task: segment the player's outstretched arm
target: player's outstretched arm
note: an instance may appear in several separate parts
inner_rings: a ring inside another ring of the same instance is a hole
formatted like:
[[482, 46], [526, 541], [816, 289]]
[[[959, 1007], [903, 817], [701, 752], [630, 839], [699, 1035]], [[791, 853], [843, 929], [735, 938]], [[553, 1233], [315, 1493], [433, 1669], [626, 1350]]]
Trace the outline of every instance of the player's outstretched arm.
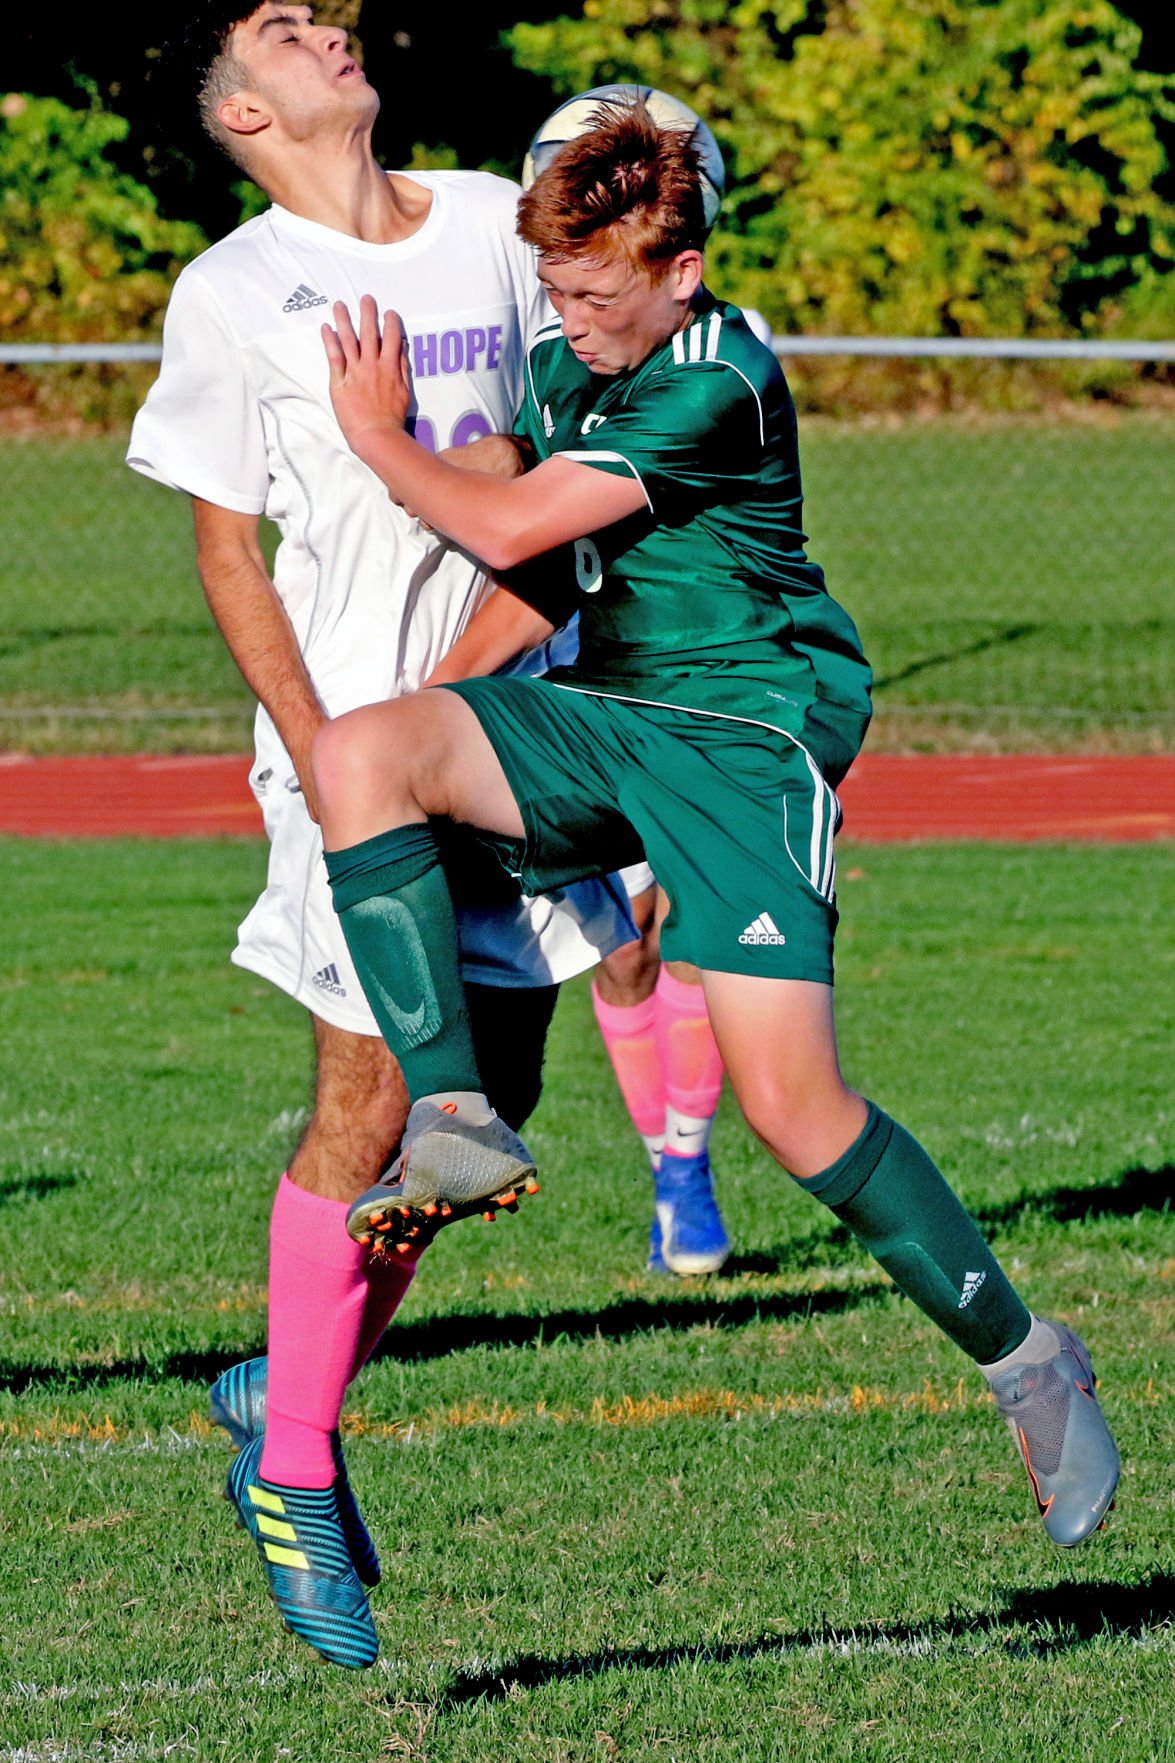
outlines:
[[335, 328], [324, 325], [322, 334], [330, 368], [330, 396], [349, 446], [384, 482], [394, 498], [495, 570], [507, 570], [554, 547], [610, 525], [647, 506], [643, 489], [634, 478], [618, 477], [556, 456], [509, 483], [489, 474], [460, 470], [418, 445], [405, 429], [410, 403], [410, 387], [401, 324], [395, 312], [385, 313], [382, 334], [374, 299], [363, 296], [358, 334], [343, 303], [334, 307]]
[[268, 574], [258, 538], [258, 516], [241, 514], [193, 497], [198, 569], [208, 604], [241, 674], [272, 718], [296, 770], [310, 814], [318, 819], [310, 759], [311, 742], [327, 716], [305, 667], [292, 626]]

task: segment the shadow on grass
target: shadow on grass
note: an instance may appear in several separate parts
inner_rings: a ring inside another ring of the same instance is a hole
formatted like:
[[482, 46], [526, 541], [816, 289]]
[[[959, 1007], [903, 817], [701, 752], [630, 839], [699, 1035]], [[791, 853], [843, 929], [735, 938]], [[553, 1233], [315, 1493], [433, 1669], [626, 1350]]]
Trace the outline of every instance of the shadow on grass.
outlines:
[[[1158, 1169], [1132, 1168], [1101, 1184], [1082, 1188], [1066, 1187], [1033, 1194], [1025, 1194], [1003, 1204], [971, 1206], [973, 1219], [987, 1232], [1008, 1229], [1033, 1219], [1046, 1219], [1061, 1223], [1093, 1221], [1108, 1218], [1131, 1218], [1143, 1213], [1175, 1211], [1175, 1165], [1168, 1164]], [[868, 1263], [868, 1255], [846, 1227], [836, 1224], [773, 1244], [759, 1251], [732, 1255], [723, 1269], [723, 1275], [780, 1275], [819, 1267], [832, 1269]]]
[[990, 1228], [1006, 1228], [1031, 1217], [1048, 1218], [1062, 1223], [1091, 1221], [1106, 1218], [1131, 1218], [1143, 1212], [1167, 1212], [1175, 1210], [1175, 1165], [1168, 1164], [1155, 1170], [1140, 1167], [1130, 1168], [1108, 1182], [1083, 1188], [1057, 1188], [1045, 1193], [1026, 1195], [1004, 1205], [976, 1208], [974, 1215], [979, 1223]]
[[920, 657], [886, 675], [875, 677], [873, 691], [878, 692], [894, 685], [902, 683], [924, 672], [965, 659], [995, 648], [1002, 648], [1024, 639], [1040, 634], [1044, 627], [1034, 623], [1012, 625], [960, 645], [949, 650]]
[[[843, 1313], [889, 1297], [892, 1289], [881, 1283], [797, 1293], [731, 1289], [728, 1279], [690, 1282], [663, 1292], [631, 1296], [597, 1307], [532, 1314], [459, 1313], [394, 1324], [374, 1356], [418, 1363], [482, 1347], [516, 1347], [598, 1337], [619, 1341], [635, 1334], [700, 1326], [742, 1327], [752, 1323]], [[1061, 1188], [974, 1211], [978, 1223], [988, 1230], [1007, 1228], [1036, 1217], [1072, 1222], [1175, 1210], [1175, 1165], [1155, 1169], [1132, 1168], [1104, 1184], [1083, 1188]], [[261, 1340], [238, 1350], [177, 1353], [158, 1359], [130, 1358], [103, 1365], [56, 1366], [0, 1359], [0, 1382], [13, 1394], [40, 1385], [93, 1390], [126, 1381], [167, 1378], [209, 1384], [234, 1357], [263, 1353]], [[724, 1272], [730, 1276], [780, 1276], [808, 1269], [867, 1265], [866, 1253], [842, 1226], [793, 1238], [763, 1251], [732, 1256]], [[41, 1198], [80, 1179], [70, 1172], [17, 1179], [0, 1188], [0, 1205], [24, 1198]]]
[[74, 1187], [82, 1178], [75, 1170], [24, 1175], [0, 1180], [0, 1207], [30, 1200], [40, 1200], [51, 1194]]
[[[421, 1362], [481, 1347], [522, 1347], [591, 1338], [621, 1340], [635, 1334], [702, 1326], [741, 1327], [759, 1320], [779, 1320], [840, 1313], [886, 1297], [889, 1289], [881, 1285], [801, 1293], [739, 1293], [727, 1295], [699, 1284], [696, 1291], [657, 1297], [636, 1296], [599, 1307], [531, 1314], [458, 1313], [392, 1325], [373, 1358], [390, 1358], [402, 1363]], [[173, 1378], [188, 1382], [209, 1383], [235, 1358], [266, 1351], [260, 1341], [234, 1355], [223, 1350], [177, 1353], [155, 1359], [135, 1358], [98, 1365], [50, 1366], [0, 1360], [0, 1383], [14, 1394], [43, 1383], [71, 1389], [101, 1388], [128, 1380]]]
[[[528, 1653], [493, 1667], [457, 1672], [437, 1704], [443, 1711], [479, 1700], [502, 1701], [521, 1689], [538, 1689], [553, 1681], [594, 1677], [606, 1671], [668, 1671], [682, 1665], [717, 1665], [783, 1658], [798, 1652], [821, 1649], [847, 1654], [928, 1654], [955, 1641], [991, 1637], [1002, 1656], [1043, 1657], [1063, 1653], [1096, 1638], [1137, 1640], [1153, 1628], [1170, 1623], [1175, 1613], [1175, 1577], [1159, 1574], [1130, 1587], [1108, 1581], [1079, 1585], [1063, 1582], [1049, 1588], [1014, 1593], [1003, 1610], [984, 1615], [959, 1614], [922, 1623], [868, 1624], [843, 1630], [811, 1629], [764, 1635], [749, 1641], [612, 1649], [555, 1659]], [[1036, 1631], [1016, 1635], [1015, 1628]]]

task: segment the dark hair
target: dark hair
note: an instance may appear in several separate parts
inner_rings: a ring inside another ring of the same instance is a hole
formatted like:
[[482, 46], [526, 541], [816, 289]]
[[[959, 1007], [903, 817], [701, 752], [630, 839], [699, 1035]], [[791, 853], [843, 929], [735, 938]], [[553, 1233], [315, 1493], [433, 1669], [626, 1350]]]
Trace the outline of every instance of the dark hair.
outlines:
[[552, 261], [621, 254], [657, 278], [682, 250], [701, 250], [707, 233], [698, 157], [686, 130], [658, 127], [643, 102], [602, 102], [591, 116], [589, 130], [567, 142], [520, 200], [517, 225], [519, 235]]
[[175, 34], [166, 41], [163, 52], [169, 84], [174, 91], [182, 80], [187, 92], [192, 94], [199, 118], [207, 134], [238, 164], [244, 163], [236, 138], [220, 123], [216, 113], [222, 101], [248, 84], [248, 72], [243, 63], [229, 53], [228, 45], [235, 27], [256, 13], [265, 0], [193, 0]]

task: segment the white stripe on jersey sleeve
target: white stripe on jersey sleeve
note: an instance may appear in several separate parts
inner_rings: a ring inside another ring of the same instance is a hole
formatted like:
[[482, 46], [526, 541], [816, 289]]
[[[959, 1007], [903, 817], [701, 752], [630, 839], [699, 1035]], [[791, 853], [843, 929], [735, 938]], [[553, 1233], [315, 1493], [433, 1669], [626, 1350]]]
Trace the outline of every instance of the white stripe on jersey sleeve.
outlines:
[[601, 450], [562, 451], [553, 456], [576, 462], [581, 462], [591, 465], [597, 465], [602, 462], [624, 464], [641, 486], [649, 510], [653, 511], [653, 505], [640, 473], [630, 460], [621, 453]]
[[753, 393], [758, 414], [760, 445], [765, 445], [765, 419], [761, 400], [755, 387], [745, 374], [732, 363], [721, 359], [718, 352], [721, 344], [722, 314], [716, 310], [711, 315], [707, 326], [697, 322], [672, 337], [672, 351], [675, 364], [681, 366], [703, 363], [712, 363], [728, 368], [739, 376]]

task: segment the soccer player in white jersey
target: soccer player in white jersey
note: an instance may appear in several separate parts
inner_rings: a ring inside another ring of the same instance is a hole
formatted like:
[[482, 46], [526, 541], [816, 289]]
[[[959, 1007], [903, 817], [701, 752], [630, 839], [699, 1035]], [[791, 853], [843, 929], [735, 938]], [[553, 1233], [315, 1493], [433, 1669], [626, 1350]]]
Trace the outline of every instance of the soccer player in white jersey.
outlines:
[[[417, 384], [416, 437], [438, 451], [487, 438], [474, 456], [494, 470], [517, 467], [516, 444], [487, 439], [509, 428], [520, 397], [525, 333], [542, 305], [531, 253], [514, 235], [516, 187], [484, 173], [384, 173], [370, 150], [378, 99], [337, 28], [315, 25], [308, 6], [211, 0], [188, 14], [186, 57], [207, 129], [271, 199], [272, 206], [205, 253], [179, 277], [166, 318], [162, 371], [134, 425], [128, 463], [193, 498], [198, 565], [209, 605], [259, 704], [252, 780], [272, 846], [267, 887], [241, 927], [233, 960], [289, 992], [311, 1011], [317, 1059], [314, 1111], [276, 1195], [270, 1232], [269, 1356], [231, 1369], [213, 1388], [213, 1412], [241, 1447], [230, 1485], [286, 1622], [330, 1659], [360, 1667], [373, 1661], [377, 1643], [363, 1583], [378, 1580], [378, 1564], [347, 1481], [336, 1427], [346, 1385], [374, 1347], [412, 1280], [420, 1241], [374, 1265], [343, 1228], [348, 1205], [385, 1169], [405, 1126], [408, 1093], [359, 987], [326, 886], [309, 763], [310, 742], [326, 717], [415, 688], [434, 670], [488, 591], [477, 564], [405, 513], [345, 443], [331, 409], [319, 325], [337, 300], [354, 303], [370, 288], [407, 315]], [[461, 939], [474, 1019], [487, 1059], [499, 1052], [497, 1108], [516, 1126], [537, 1100], [542, 1045], [558, 981], [589, 967], [634, 933], [614, 883], [527, 903], [494, 878], [500, 904], [464, 914]], [[257, 539], [262, 514], [278, 524], [282, 539], [271, 579]], [[246, 1491], [264, 1477], [267, 1494], [256, 1506]]]

